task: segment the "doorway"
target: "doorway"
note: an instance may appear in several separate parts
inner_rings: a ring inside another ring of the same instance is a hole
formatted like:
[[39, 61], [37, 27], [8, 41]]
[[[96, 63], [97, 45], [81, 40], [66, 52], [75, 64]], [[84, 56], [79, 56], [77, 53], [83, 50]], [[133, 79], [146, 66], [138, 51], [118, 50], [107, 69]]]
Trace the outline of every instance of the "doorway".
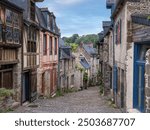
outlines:
[[134, 57], [134, 81], [133, 96], [133, 107], [137, 109], [141, 112], [144, 112], [145, 110], [145, 76], [144, 78], [145, 70], [145, 61], [146, 63], [145, 56], [147, 51], [150, 47], [149, 45], [137, 44], [135, 44]]
[[23, 88], [22, 92], [23, 90], [22, 95], [22, 101], [24, 104], [25, 101], [29, 101], [30, 99], [30, 87], [29, 76], [29, 72], [25, 72], [23, 75]]

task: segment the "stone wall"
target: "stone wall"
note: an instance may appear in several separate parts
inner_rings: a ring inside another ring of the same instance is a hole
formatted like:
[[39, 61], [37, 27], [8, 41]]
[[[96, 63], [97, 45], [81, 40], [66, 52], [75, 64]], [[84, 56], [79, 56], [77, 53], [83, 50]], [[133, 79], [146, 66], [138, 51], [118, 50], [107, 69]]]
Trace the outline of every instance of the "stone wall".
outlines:
[[145, 104], [146, 112], [149, 113], [150, 113], [150, 49], [149, 49], [146, 54], [146, 58], [145, 73]]

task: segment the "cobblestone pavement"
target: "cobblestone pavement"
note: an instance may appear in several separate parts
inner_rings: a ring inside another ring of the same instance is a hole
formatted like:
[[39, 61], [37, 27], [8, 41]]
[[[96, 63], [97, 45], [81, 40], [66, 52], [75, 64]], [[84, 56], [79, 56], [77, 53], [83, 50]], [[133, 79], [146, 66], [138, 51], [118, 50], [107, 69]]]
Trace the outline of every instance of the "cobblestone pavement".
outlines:
[[20, 107], [13, 112], [28, 113], [120, 113], [121, 111], [112, 107], [108, 104], [108, 102], [105, 97], [100, 96], [98, 92], [98, 87], [92, 87], [82, 91], [66, 94], [65, 95], [60, 97], [56, 97], [52, 99], [40, 99], [36, 100], [33, 104], [37, 107], [29, 107], [30, 104], [23, 106]]

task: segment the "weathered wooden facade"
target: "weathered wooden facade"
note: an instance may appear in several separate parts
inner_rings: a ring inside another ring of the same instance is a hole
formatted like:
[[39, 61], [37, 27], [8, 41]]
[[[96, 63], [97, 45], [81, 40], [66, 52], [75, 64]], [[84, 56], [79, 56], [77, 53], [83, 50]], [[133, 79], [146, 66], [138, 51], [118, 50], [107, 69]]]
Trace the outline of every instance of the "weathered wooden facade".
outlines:
[[38, 70], [38, 93], [39, 95], [48, 96], [48, 97], [52, 96], [56, 93], [57, 87], [57, 82], [58, 64], [58, 45], [60, 34], [59, 30], [56, 23], [56, 19], [53, 13], [48, 10], [48, 8], [40, 8], [36, 7], [36, 11], [40, 25], [41, 30], [40, 31], [40, 64]]
[[0, 88], [3, 88], [10, 89], [14, 91], [14, 97], [13, 95], [14, 100], [20, 104], [21, 100], [21, 86], [22, 78], [21, 80], [22, 64], [22, 50], [21, 48], [23, 44], [22, 41], [22, 32], [23, 14], [22, 12], [23, 10], [17, 6], [7, 1], [0, 1]]
[[40, 32], [40, 28], [37, 17], [36, 10], [36, 2], [41, 2], [45, 0], [27, 0], [23, 1], [17, 0], [8, 0], [20, 7], [24, 9], [23, 16], [24, 19], [23, 24], [24, 22], [23, 31], [23, 45], [22, 49], [23, 55], [22, 53], [23, 66], [22, 75], [23, 73], [22, 90], [22, 102], [28, 101], [32, 101], [36, 99], [37, 95], [37, 69], [39, 65], [39, 52]]

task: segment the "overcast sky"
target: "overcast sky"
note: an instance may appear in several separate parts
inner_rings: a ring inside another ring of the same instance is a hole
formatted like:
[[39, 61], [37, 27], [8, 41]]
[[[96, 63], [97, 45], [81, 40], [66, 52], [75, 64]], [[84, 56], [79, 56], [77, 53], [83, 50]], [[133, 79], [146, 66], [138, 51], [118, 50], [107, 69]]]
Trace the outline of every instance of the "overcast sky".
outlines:
[[48, 7], [50, 11], [54, 13], [56, 17], [56, 21], [59, 28], [60, 28], [62, 37], [65, 36], [71, 36], [71, 35], [76, 33], [80, 35], [93, 34], [93, 33], [95, 34], [99, 33], [102, 29], [102, 21], [109, 20], [110, 16], [110, 10], [108, 9], [106, 9], [106, 0], [44, 0], [44, 2], [38, 4], [39, 7]]

